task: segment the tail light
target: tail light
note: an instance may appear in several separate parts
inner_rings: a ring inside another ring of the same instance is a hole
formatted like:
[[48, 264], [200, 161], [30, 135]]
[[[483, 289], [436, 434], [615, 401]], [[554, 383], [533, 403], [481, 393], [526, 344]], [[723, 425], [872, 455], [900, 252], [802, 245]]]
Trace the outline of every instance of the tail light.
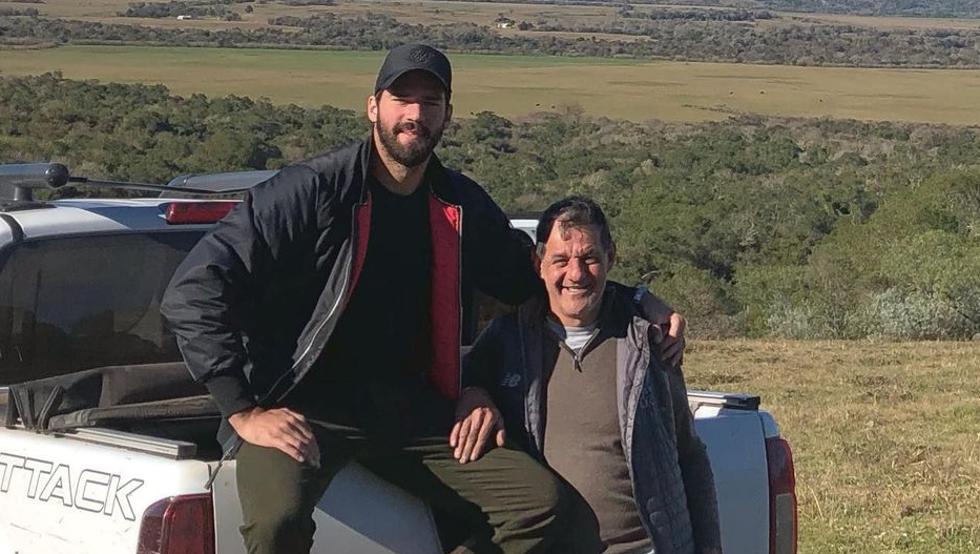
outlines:
[[239, 201], [200, 201], [198, 202], [174, 202], [165, 205], [164, 210], [165, 221], [169, 224], [202, 224], [215, 223], [223, 218], [237, 205]]
[[141, 521], [137, 554], [215, 554], [215, 538], [213, 516], [213, 501], [210, 493], [169, 497], [161, 500], [147, 508]]
[[766, 439], [766, 445], [769, 482], [770, 554], [797, 554], [797, 500], [795, 490], [795, 472], [791, 448], [787, 441], [779, 437]]

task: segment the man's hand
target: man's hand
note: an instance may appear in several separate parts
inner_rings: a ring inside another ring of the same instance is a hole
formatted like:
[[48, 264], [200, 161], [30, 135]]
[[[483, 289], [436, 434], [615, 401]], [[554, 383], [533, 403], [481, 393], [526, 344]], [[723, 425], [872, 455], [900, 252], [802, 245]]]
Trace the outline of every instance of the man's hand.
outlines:
[[646, 319], [654, 325], [651, 329], [651, 337], [654, 343], [659, 346], [661, 360], [671, 366], [679, 366], [683, 359], [683, 352], [685, 347], [684, 334], [686, 326], [685, 318], [671, 309], [663, 300], [649, 292], [644, 287], [636, 291], [635, 301], [638, 301], [643, 315]]
[[452, 429], [449, 439], [449, 444], [454, 450], [453, 456], [461, 463], [465, 463], [476, 460], [487, 450], [493, 447], [493, 443], [488, 445], [491, 434], [495, 435], [496, 446], [504, 446], [505, 432], [502, 418], [489, 395], [484, 389], [476, 387], [470, 387], [463, 390], [457, 402], [456, 411], [456, 422]]
[[254, 445], [278, 449], [301, 463], [308, 463], [315, 467], [319, 467], [320, 463], [319, 447], [310, 426], [302, 415], [286, 408], [282, 408], [266, 410], [258, 407], [232, 414], [229, 418], [229, 422], [242, 439]]
[[684, 333], [686, 326], [686, 318], [675, 312], [670, 315], [667, 333], [664, 337], [660, 345], [661, 358], [666, 363], [672, 366], [679, 366], [683, 360], [685, 345]]

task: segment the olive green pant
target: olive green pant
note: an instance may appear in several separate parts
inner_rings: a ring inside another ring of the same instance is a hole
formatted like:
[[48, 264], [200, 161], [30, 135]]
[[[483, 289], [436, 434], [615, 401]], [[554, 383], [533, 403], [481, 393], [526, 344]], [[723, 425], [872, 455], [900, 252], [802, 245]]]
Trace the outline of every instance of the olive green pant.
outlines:
[[325, 429], [314, 426], [321, 453], [321, 468], [300, 463], [278, 450], [244, 443], [236, 458], [238, 488], [244, 515], [241, 530], [249, 554], [307, 554], [312, 546], [315, 527], [312, 517], [313, 509], [334, 476], [349, 461], [356, 460], [379, 476], [428, 502], [439, 513], [452, 514], [466, 531], [456, 552], [493, 553], [553, 552], [593, 554], [602, 550], [595, 516], [579, 494], [524, 452], [508, 446], [495, 448], [487, 452], [478, 460], [463, 464], [454, 459], [446, 437], [430, 437], [403, 441], [399, 444], [367, 437], [352, 430]]

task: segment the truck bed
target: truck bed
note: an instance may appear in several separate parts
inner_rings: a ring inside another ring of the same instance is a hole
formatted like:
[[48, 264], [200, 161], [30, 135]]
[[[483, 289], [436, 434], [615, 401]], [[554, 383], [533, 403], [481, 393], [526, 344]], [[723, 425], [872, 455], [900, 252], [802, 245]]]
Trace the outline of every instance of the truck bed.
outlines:
[[[98, 428], [42, 435], [20, 428], [0, 429], [0, 492], [4, 507], [0, 512], [0, 553], [13, 552], [20, 554], [68, 551], [80, 553], [135, 553], [143, 512], [156, 501], [169, 496], [206, 493], [205, 484], [218, 466], [213, 430], [218, 423], [214, 420], [145, 423], [124, 430]], [[715, 474], [724, 549], [730, 554], [768, 551], [768, 504], [764, 430], [772, 418], [737, 395], [692, 392], [689, 397], [699, 434], [706, 443]], [[317, 529], [313, 553], [432, 553], [442, 551], [432, 516], [425, 504], [353, 463], [340, 472], [314, 513]], [[235, 477], [235, 461], [224, 462], [211, 487], [216, 549], [217, 554], [245, 553], [238, 530], [242, 518]], [[6, 401], [0, 388], [0, 410]]]

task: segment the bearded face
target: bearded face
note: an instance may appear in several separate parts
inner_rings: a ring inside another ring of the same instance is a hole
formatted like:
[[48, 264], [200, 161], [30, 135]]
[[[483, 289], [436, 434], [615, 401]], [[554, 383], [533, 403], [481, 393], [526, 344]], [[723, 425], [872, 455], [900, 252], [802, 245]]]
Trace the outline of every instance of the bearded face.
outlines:
[[391, 159], [408, 168], [415, 168], [427, 160], [442, 137], [444, 126], [434, 129], [416, 121], [404, 121], [387, 124], [382, 118], [378, 118], [374, 126], [381, 144]]
[[369, 98], [368, 115], [373, 124], [378, 147], [383, 150], [389, 159], [407, 168], [414, 168], [426, 162], [441, 139], [444, 130], [450, 119], [452, 109], [447, 102], [446, 94], [440, 82], [426, 72], [417, 70], [399, 77], [390, 87], [379, 94]]

